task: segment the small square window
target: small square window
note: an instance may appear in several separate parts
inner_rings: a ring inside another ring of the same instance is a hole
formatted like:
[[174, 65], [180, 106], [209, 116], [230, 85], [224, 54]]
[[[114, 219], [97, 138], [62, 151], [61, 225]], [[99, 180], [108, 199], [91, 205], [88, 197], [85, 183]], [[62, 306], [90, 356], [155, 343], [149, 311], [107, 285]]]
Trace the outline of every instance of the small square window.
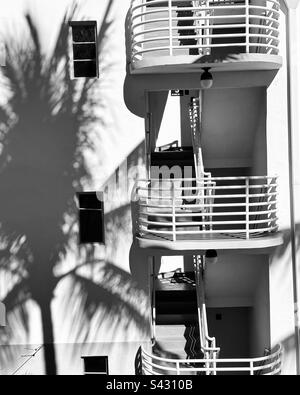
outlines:
[[85, 375], [93, 374], [93, 375], [97, 374], [102, 375], [109, 375], [108, 356], [83, 356], [82, 358], [84, 361], [84, 371]]

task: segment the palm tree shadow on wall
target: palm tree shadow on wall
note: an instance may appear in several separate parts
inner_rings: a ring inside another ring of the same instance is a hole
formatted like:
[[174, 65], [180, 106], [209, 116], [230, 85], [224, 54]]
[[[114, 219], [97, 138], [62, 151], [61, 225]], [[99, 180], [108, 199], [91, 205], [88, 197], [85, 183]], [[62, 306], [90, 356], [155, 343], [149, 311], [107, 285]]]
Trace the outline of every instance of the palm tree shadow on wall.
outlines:
[[[0, 331], [0, 344], [10, 344], [15, 331], [30, 332], [28, 303], [34, 301], [40, 310], [43, 335], [45, 362], [45, 373], [53, 375], [57, 373], [51, 304], [54, 298], [54, 292], [61, 281], [69, 277], [74, 291], [64, 297], [71, 303], [76, 299], [78, 308], [71, 318], [78, 324], [77, 337], [87, 336], [89, 323], [99, 314], [99, 328], [104, 317], [118, 323], [122, 319], [133, 320], [141, 330], [146, 331], [148, 320], [134, 302], [134, 292], [139, 292], [139, 286], [133, 282], [130, 276], [112, 263], [96, 261], [93, 247], [78, 248], [78, 261], [72, 270], [57, 276], [57, 270], [75, 243], [77, 231], [77, 212], [74, 196], [92, 178], [85, 160], [84, 151], [95, 149], [89, 134], [96, 123], [105, 128], [105, 121], [95, 115], [96, 100], [99, 84], [97, 80], [70, 81], [68, 59], [68, 21], [76, 17], [76, 7], [72, 7], [64, 16], [56, 43], [51, 58], [44, 55], [36, 26], [32, 17], [26, 14], [28, 38], [21, 43], [12, 38], [6, 42], [8, 64], [2, 69], [3, 87], [9, 92], [8, 103], [0, 109], [0, 275], [9, 280], [7, 286], [7, 294], [3, 301], [6, 305], [8, 314], [8, 328]], [[111, 24], [108, 17], [115, 0], [110, 0], [99, 33], [99, 51], [103, 49]], [[94, 267], [103, 274], [98, 282], [93, 277], [81, 273], [85, 268], [89, 271]], [[119, 279], [119, 292], [112, 283], [115, 273]], [[5, 359], [14, 356], [6, 354]]]

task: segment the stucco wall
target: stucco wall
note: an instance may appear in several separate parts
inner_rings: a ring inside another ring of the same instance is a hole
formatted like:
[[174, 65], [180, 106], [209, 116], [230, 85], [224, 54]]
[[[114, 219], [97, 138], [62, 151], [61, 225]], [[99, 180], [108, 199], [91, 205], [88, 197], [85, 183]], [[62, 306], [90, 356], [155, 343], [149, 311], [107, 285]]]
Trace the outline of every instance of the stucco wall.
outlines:
[[[129, 252], [132, 239], [130, 207], [119, 202], [113, 207], [109, 206], [106, 218], [108, 233], [108, 245], [106, 249], [100, 246], [87, 247], [78, 245], [77, 209], [75, 199], [76, 191], [99, 189], [116, 168], [144, 139], [144, 120], [134, 115], [126, 108], [123, 97], [123, 85], [126, 73], [126, 58], [124, 24], [130, 1], [116, 1], [82, 0], [75, 1], [77, 8], [72, 15], [72, 0], [41, 1], [37, 0], [13, 0], [1, 5], [0, 38], [7, 44], [9, 51], [5, 67], [1, 68], [0, 133], [0, 177], [1, 189], [0, 206], [0, 298], [5, 301], [8, 311], [7, 328], [0, 331], [0, 344], [39, 344], [45, 342], [66, 343], [124, 341], [138, 341], [148, 334], [147, 309], [144, 304], [145, 291], [130, 275]], [[92, 87], [70, 80], [67, 67], [63, 67], [68, 58], [67, 23], [70, 18], [77, 20], [92, 19], [98, 21], [98, 32], [102, 31], [100, 55], [100, 80], [92, 82]], [[139, 151], [133, 161], [142, 160], [143, 155]]]
[[[284, 243], [270, 258], [270, 302], [271, 324], [271, 341], [273, 346], [281, 341], [285, 349], [284, 358], [284, 367], [283, 372], [287, 374], [295, 374], [296, 370], [294, 303], [292, 262], [291, 252], [290, 213], [289, 153], [288, 148], [288, 112], [287, 71], [285, 15], [281, 14], [280, 48], [283, 59], [283, 66], [267, 91], [267, 137], [268, 167], [269, 173], [278, 174], [279, 179], [278, 215], [280, 228], [284, 236]], [[294, 146], [294, 155], [296, 219], [296, 236], [299, 241], [299, 196], [298, 192], [299, 178], [299, 126], [297, 104], [294, 108]], [[300, 88], [298, 76], [299, 44], [298, 35], [293, 34], [291, 43], [293, 54], [292, 65], [292, 71], [294, 99]], [[297, 20], [300, 21], [298, 12]]]

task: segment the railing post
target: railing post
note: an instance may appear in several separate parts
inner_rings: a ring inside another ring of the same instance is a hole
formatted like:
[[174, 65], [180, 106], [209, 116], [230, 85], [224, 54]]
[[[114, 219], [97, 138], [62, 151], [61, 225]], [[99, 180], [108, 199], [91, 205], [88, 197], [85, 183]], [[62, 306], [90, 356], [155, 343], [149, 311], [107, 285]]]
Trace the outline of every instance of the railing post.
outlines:
[[247, 54], [250, 53], [250, 10], [249, 8], [250, 2], [249, 0], [245, 0], [245, 22], [246, 40], [246, 52]]
[[[205, 41], [206, 41], [205, 55], [210, 55], [211, 51], [210, 47], [211, 39], [209, 36], [210, 34], [210, 23], [211, 23], [209, 18], [205, 20], [205, 24], [206, 28], [205, 33], [207, 36]], [[211, 1], [207, 0], [205, 6], [207, 8], [211, 7], [210, 6], [210, 2]], [[208, 17], [212, 15], [210, 10], [208, 11], [206, 11], [206, 16], [208, 16]]]
[[152, 298], [152, 307], [151, 311], [152, 315], [152, 329], [151, 327], [152, 333], [152, 342], [155, 342], [156, 338], [156, 292], [155, 288], [156, 274], [155, 257], [152, 257], [152, 282], [151, 286]]
[[248, 240], [250, 237], [250, 200], [250, 181], [248, 177], [246, 180], [246, 239]]
[[169, 50], [170, 56], [173, 56], [173, 22], [172, 5], [172, 0], [168, 0], [168, 4], [169, 22], [169, 46], [170, 46]]
[[172, 224], [173, 240], [174, 242], [177, 240], [176, 231], [176, 203], [175, 188], [175, 184], [173, 180], [172, 179], [171, 183], [172, 205]]
[[177, 360], [176, 363], [176, 375], [180, 375], [180, 364]]
[[253, 376], [254, 374], [254, 362], [252, 361], [250, 361], [250, 375]]
[[[213, 352], [213, 362], [214, 360], [213, 365], [213, 375], [216, 376], [217, 374], [217, 364], [216, 362], [217, 356], [216, 352]], [[214, 344], [214, 347], [216, 347], [216, 344]]]

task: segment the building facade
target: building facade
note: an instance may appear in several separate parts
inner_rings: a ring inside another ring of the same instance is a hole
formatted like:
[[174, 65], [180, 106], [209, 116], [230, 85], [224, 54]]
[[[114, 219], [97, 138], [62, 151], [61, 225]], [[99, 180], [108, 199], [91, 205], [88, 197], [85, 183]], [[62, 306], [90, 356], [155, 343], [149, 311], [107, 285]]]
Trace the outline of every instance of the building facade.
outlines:
[[[6, 327], [0, 331], [0, 361], [2, 374], [82, 374], [82, 355], [108, 355], [111, 374], [134, 374], [136, 360], [146, 374], [299, 374], [298, 294], [300, 197], [299, 180], [300, 120], [298, 116], [300, 13], [297, 0], [183, 0], [81, 1], [57, 0], [42, 5], [36, 0], [30, 0], [25, 4], [12, 0], [2, 11], [1, 36], [7, 49], [5, 65], [1, 68], [0, 139], [0, 298], [6, 307]], [[97, 21], [99, 48], [99, 79], [72, 79], [69, 21]], [[79, 245], [78, 210], [75, 197], [78, 192], [100, 190], [104, 193], [106, 245]], [[126, 356], [125, 362], [119, 358], [120, 353]]]
[[[298, 204], [297, 158], [299, 121], [296, 117], [298, 81], [296, 69], [299, 50], [292, 42], [296, 32], [297, 4], [273, 1], [142, 1], [133, 1], [129, 15], [128, 44], [128, 73], [125, 85], [125, 103], [136, 115], [145, 114], [146, 158], [148, 177], [136, 185], [137, 214], [136, 247], [147, 252], [152, 266], [152, 326], [154, 343], [167, 346], [163, 351], [177, 360], [177, 364], [166, 363], [158, 353], [144, 352], [145, 372], [185, 372], [187, 360], [198, 356], [188, 346], [191, 331], [196, 323], [197, 329], [193, 336], [199, 341], [206, 365], [201, 371], [211, 374], [219, 374], [231, 368], [224, 360], [233, 358], [245, 369], [242, 359], [248, 359], [250, 374], [296, 373], [299, 366], [299, 332], [297, 310], [298, 297], [297, 222]], [[180, 325], [184, 325], [186, 342], [183, 353], [173, 353], [175, 338], [179, 341]], [[178, 284], [183, 281], [192, 282], [191, 289]], [[170, 338], [176, 327], [179, 337]], [[271, 363], [273, 370], [260, 368]], [[194, 285], [198, 290], [188, 297]], [[191, 297], [199, 301], [192, 307]], [[172, 270], [176, 270], [175, 277], [169, 278]], [[200, 365], [190, 362], [187, 367]], [[218, 264], [211, 264], [218, 256]], [[157, 371], [159, 363], [165, 366]]]

